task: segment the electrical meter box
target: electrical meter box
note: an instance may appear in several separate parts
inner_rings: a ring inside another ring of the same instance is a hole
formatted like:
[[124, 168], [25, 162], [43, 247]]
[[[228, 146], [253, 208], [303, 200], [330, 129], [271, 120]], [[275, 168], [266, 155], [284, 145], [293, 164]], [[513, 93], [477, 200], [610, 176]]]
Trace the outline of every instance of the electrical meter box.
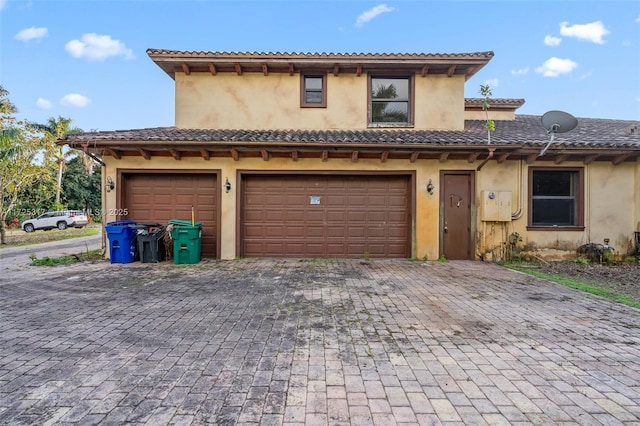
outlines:
[[511, 205], [512, 195], [511, 191], [497, 191], [483, 190], [481, 193], [480, 213], [482, 221], [495, 222], [507, 222], [511, 221]]

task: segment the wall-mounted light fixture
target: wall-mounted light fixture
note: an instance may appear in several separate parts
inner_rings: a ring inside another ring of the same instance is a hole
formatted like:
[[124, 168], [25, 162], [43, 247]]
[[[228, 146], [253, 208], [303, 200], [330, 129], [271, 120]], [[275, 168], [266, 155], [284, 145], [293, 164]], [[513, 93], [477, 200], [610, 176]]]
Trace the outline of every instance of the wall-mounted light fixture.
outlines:
[[106, 181], [105, 187], [107, 192], [110, 192], [115, 189], [115, 184], [110, 176], [107, 176]]
[[227, 193], [229, 193], [231, 189], [231, 184], [228, 179], [229, 178], [225, 178], [225, 182], [224, 186], [226, 194]]
[[429, 179], [428, 183], [427, 184], [426, 189], [429, 194], [433, 195], [433, 192], [435, 188], [434, 184], [432, 183], [432, 179]]

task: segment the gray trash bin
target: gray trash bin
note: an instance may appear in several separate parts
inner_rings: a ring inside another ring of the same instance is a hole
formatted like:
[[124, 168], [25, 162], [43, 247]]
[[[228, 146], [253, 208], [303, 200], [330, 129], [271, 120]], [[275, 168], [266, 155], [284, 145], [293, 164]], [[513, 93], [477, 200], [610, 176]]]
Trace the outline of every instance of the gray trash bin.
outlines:
[[137, 235], [139, 258], [142, 263], [157, 263], [165, 260], [165, 246], [164, 241], [165, 231], [165, 227], [159, 223], [147, 222], [141, 222], [136, 226], [137, 230]]

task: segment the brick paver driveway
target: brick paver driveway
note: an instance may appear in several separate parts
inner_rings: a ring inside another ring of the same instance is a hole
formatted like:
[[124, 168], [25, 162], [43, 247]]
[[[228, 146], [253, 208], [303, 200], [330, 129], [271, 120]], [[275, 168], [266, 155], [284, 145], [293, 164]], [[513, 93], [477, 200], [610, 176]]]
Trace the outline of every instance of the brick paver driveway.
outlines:
[[48, 269], [33, 268], [5, 276], [0, 283], [0, 424], [362, 424], [640, 424], [640, 311], [488, 264], [473, 262], [435, 262], [332, 260], [243, 260], [211, 262], [179, 267], [169, 263], [116, 265], [105, 263]]

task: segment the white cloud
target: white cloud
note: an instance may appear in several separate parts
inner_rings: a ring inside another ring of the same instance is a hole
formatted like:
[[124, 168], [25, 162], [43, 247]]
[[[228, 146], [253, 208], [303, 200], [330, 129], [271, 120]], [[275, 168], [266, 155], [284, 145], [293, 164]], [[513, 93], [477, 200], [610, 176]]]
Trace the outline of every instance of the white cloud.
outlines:
[[572, 72], [578, 65], [577, 63], [569, 59], [564, 59], [553, 57], [543, 63], [543, 65], [535, 69], [536, 72], [541, 74], [546, 77], [557, 77], [562, 74], [566, 74]]
[[36, 102], [36, 106], [40, 109], [50, 109], [52, 108], [52, 104], [49, 100], [42, 98], [38, 98]]
[[45, 27], [32, 27], [21, 30], [14, 37], [14, 39], [27, 42], [36, 39], [40, 39], [48, 35], [48, 29]]
[[499, 85], [499, 79], [497, 78], [493, 78], [485, 81], [484, 84], [489, 86], [492, 90], [498, 87]]
[[635, 20], [636, 23], [640, 23], [640, 16], [638, 16]]
[[77, 107], [82, 108], [87, 106], [91, 101], [88, 97], [79, 94], [71, 93], [66, 95], [60, 99], [60, 104], [64, 106]]
[[5, 8], [8, 1], [9, 0], [0, 0], [0, 10], [3, 10]]
[[389, 7], [385, 4], [381, 4], [376, 6], [371, 9], [364, 12], [358, 16], [354, 27], [360, 28], [366, 23], [372, 20], [381, 14], [391, 12], [396, 9]]
[[544, 37], [544, 44], [548, 46], [559, 46], [562, 40], [561, 38], [548, 35]]
[[525, 68], [515, 70], [511, 70], [511, 74], [514, 75], [524, 75], [528, 74], [529, 70], [529, 67], [525, 67]]
[[606, 29], [601, 21], [597, 21], [586, 24], [579, 24], [568, 26], [568, 22], [565, 21], [560, 24], [560, 34], [567, 37], [574, 37], [583, 40], [590, 41], [597, 44], [605, 44], [603, 37], [611, 33]]
[[82, 34], [81, 40], [74, 39], [70, 41], [65, 45], [65, 49], [75, 58], [86, 58], [90, 60], [103, 60], [111, 56], [122, 56], [126, 59], [133, 59], [134, 57], [132, 50], [127, 48], [120, 40], [114, 40], [108, 35], [100, 35], [93, 33]]

